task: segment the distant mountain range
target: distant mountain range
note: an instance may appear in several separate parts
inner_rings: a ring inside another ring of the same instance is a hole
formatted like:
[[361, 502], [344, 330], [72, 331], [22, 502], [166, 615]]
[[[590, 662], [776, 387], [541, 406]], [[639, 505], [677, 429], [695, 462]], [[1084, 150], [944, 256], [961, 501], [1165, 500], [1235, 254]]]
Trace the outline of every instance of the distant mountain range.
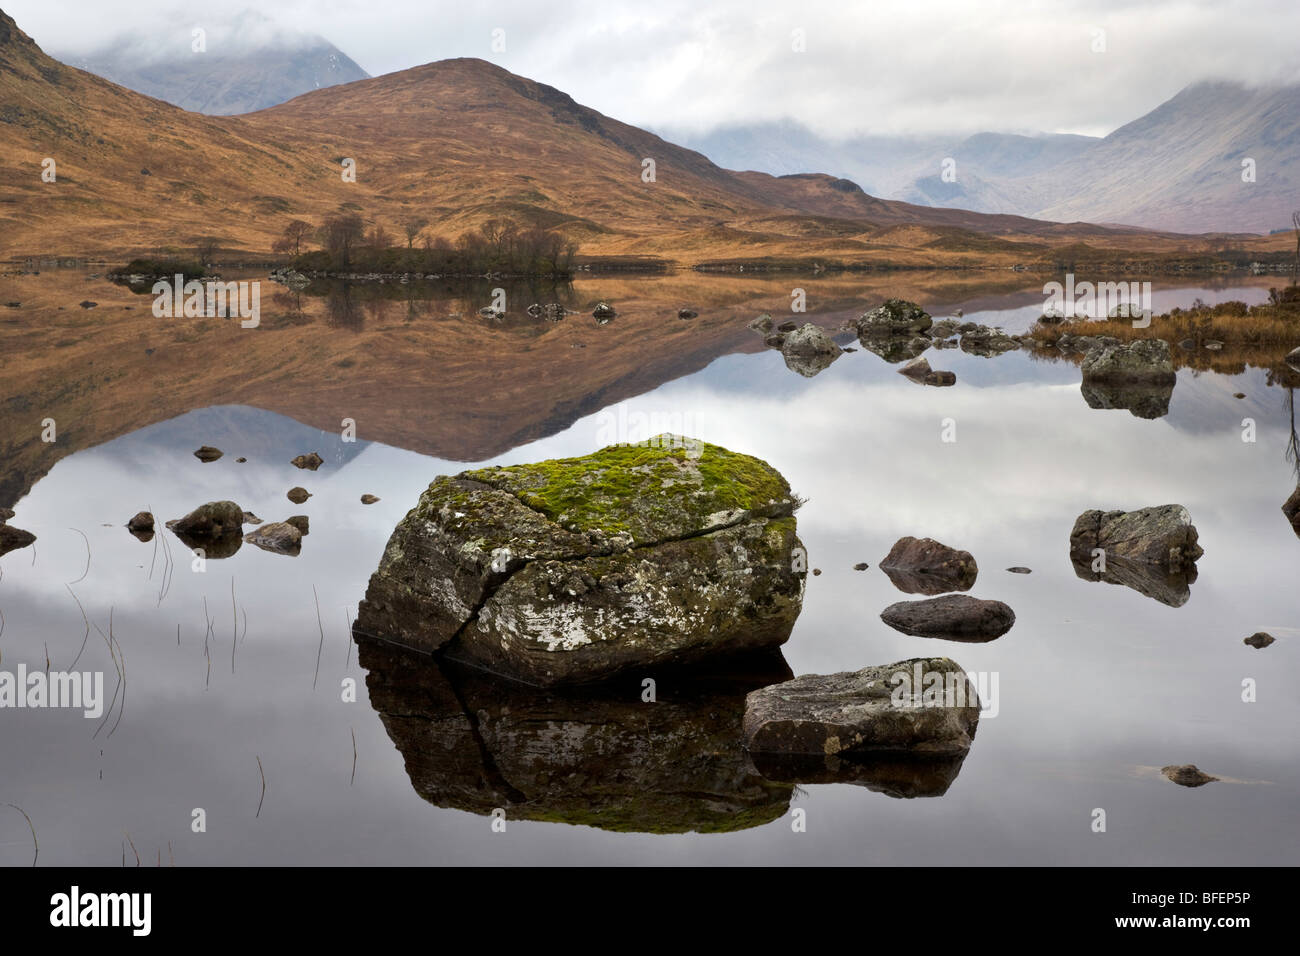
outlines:
[[87, 53], [56, 51], [53, 55], [64, 62], [141, 93], [152, 96], [191, 111], [215, 115], [230, 115], [250, 112], [272, 106], [313, 90], [367, 78], [368, 74], [339, 49], [319, 35], [285, 29], [260, 14], [246, 12], [225, 21], [204, 17], [202, 51], [196, 51], [190, 30], [176, 30], [142, 37], [133, 33], [116, 37]]
[[[1192, 85], [1153, 111], [1102, 138], [1046, 134], [1035, 136], [988, 133], [965, 137], [868, 136], [837, 142], [826, 139], [793, 122], [728, 127], [701, 134], [664, 127], [659, 133], [704, 153], [723, 166], [782, 174], [820, 170], [852, 180], [872, 195], [914, 203], [1066, 221], [1116, 223], [1181, 232], [1264, 232], [1289, 226], [1292, 209], [1300, 208], [1300, 85], [1259, 89], [1219, 81]], [[1254, 159], [1254, 182], [1243, 181], [1243, 161]], [[953, 160], [951, 175], [945, 178], [945, 160]]]

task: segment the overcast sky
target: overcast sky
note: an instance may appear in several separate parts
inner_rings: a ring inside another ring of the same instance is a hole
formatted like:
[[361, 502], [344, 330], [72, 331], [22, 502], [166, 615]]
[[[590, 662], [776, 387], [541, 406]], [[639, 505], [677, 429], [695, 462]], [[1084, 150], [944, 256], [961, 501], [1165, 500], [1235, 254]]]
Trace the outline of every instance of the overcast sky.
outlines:
[[[789, 118], [835, 138], [861, 133], [1042, 131], [1104, 134], [1150, 110], [1191, 82], [1232, 78], [1251, 83], [1300, 82], [1300, 2], [1296, 0], [1056, 0], [797, 0], [574, 0], [432, 3], [420, 0], [289, 0], [257, 9], [280, 24], [321, 33], [374, 76], [457, 55], [480, 57], [563, 90], [607, 115], [641, 126], [701, 130], [720, 125]], [[127, 28], [136, 36], [177, 30], [187, 43], [190, 28], [249, 9], [248, 0], [212, 0], [191, 4], [162, 0], [0, 0], [0, 5], [42, 46], [53, 51], [84, 51]], [[493, 30], [504, 30], [504, 52], [493, 51]], [[795, 50], [801, 29], [804, 51]]]

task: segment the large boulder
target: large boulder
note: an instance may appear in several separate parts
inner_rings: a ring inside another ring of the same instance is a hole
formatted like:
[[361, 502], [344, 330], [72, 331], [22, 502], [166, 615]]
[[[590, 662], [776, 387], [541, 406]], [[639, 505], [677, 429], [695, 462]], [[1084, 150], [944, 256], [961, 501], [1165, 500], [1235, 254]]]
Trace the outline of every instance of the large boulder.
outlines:
[[1176, 379], [1168, 343], [1159, 339], [1144, 339], [1125, 344], [1108, 345], [1088, 351], [1081, 364], [1084, 382], [1092, 383], [1117, 382], [1159, 384], [1172, 384]]
[[899, 602], [889, 606], [879, 616], [894, 629], [910, 635], [968, 642], [984, 642], [996, 639], [1011, 629], [1015, 622], [1015, 612], [1003, 602], [960, 595], [947, 595], [930, 599]]
[[516, 466], [479, 469], [436, 479], [394, 531], [359, 609], [357, 631], [423, 651], [445, 651], [449, 656], [532, 684], [548, 686], [604, 680], [625, 671], [777, 646], [785, 642], [801, 607], [805, 573], [793, 512], [798, 504], [783, 477], [763, 461], [691, 439], [661, 436], [639, 445], [612, 446], [588, 456]]
[[936, 595], [952, 591], [967, 591], [974, 585], [978, 572], [977, 564], [971, 553], [952, 548], [932, 539], [907, 536], [899, 539], [880, 563], [880, 567], [899, 590], [909, 593]]
[[1083, 513], [1077, 518], [1070, 537], [1070, 556], [1077, 576], [1083, 579], [1123, 585], [1170, 606], [1182, 606], [1190, 598], [1190, 586], [1197, 578], [1195, 562], [1204, 553], [1198, 542], [1198, 534], [1185, 507], [1171, 504], [1131, 512], [1094, 510]]
[[744, 723], [745, 746], [753, 754], [770, 754], [851, 760], [882, 753], [904, 753], [937, 756], [966, 754], [975, 735], [980, 711], [978, 695], [963, 669], [949, 658], [923, 658], [828, 675], [808, 675], [753, 691], [747, 696]]
[[915, 303], [899, 299], [889, 299], [880, 306], [861, 315], [856, 322], [856, 329], [860, 338], [871, 338], [901, 336], [908, 336], [929, 330], [932, 324], [932, 317]]

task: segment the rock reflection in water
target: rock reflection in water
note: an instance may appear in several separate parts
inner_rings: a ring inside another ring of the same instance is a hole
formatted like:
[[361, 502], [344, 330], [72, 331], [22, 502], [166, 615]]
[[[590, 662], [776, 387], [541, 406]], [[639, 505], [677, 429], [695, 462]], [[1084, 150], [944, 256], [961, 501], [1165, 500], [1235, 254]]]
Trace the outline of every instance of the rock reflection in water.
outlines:
[[902, 754], [878, 755], [849, 759], [834, 755], [756, 753], [749, 755], [755, 771], [766, 779], [797, 785], [840, 783], [855, 785], [896, 798], [938, 797], [945, 794], [958, 775], [966, 755], [928, 757]]
[[793, 786], [764, 780], [750, 765], [742, 746], [742, 722], [747, 692], [791, 677], [780, 655], [765, 655], [707, 674], [655, 673], [657, 701], [644, 702], [641, 677], [569, 694], [535, 688], [358, 636], [359, 660], [364, 668], [371, 702], [403, 758], [413, 788], [431, 804], [487, 815], [502, 807], [508, 819], [544, 820], [625, 832], [671, 833], [736, 831], [776, 820], [788, 810]]
[[1085, 382], [1081, 387], [1083, 397], [1090, 408], [1102, 409], [1129, 410], [1133, 416], [1143, 419], [1152, 420], [1168, 415], [1174, 384], [1160, 385], [1103, 383]]

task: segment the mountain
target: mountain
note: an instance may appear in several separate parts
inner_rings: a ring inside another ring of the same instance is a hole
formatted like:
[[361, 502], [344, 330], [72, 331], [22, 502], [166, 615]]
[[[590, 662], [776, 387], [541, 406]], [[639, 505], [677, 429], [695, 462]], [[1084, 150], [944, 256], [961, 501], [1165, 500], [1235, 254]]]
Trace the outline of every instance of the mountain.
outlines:
[[194, 51], [191, 35], [173, 30], [145, 37], [132, 33], [116, 37], [85, 53], [51, 51], [56, 58], [128, 88], [195, 112], [217, 115], [246, 113], [271, 106], [312, 90], [367, 78], [368, 74], [340, 50], [319, 35], [285, 29], [259, 14], [246, 12], [231, 20], [214, 22], [205, 17], [204, 51]]
[[[580, 244], [580, 254], [595, 256], [655, 256], [687, 264], [789, 260], [925, 266], [1010, 265], [1051, 261], [1053, 247], [1097, 238], [1109, 249], [1175, 250], [1184, 246], [1173, 238], [877, 199], [844, 178], [819, 173], [779, 176], [723, 169], [702, 155], [582, 106], [562, 92], [478, 59], [448, 60], [307, 93], [278, 106], [233, 118], [194, 114], [58, 63], [0, 13], [0, 256], [99, 255], [121, 261], [126, 253], [190, 251], [199, 236], [215, 237], [222, 248], [264, 254], [291, 217], [314, 221], [343, 207], [396, 232], [406, 216], [428, 216], [433, 234], [453, 239], [491, 219], [505, 218], [554, 230]], [[57, 182], [43, 182], [39, 173], [47, 158], [57, 165]], [[341, 162], [355, 159], [356, 182], [344, 182]], [[642, 174], [653, 160], [654, 180]]]
[[[726, 165], [749, 159], [756, 170], [781, 174], [816, 169], [835, 171], [883, 197], [925, 205], [951, 207], [1061, 221], [1115, 223], [1180, 232], [1265, 232], [1287, 226], [1300, 186], [1300, 86], [1252, 88], [1236, 83], [1217, 82], [1192, 85], [1153, 111], [1101, 138], [1060, 134], [1031, 136], [984, 132], [970, 137], [861, 137], [841, 142], [826, 140], [795, 124], [762, 124], [678, 137]], [[1243, 182], [1241, 161], [1255, 159], [1256, 182]], [[941, 164], [948, 158], [955, 160], [956, 181], [944, 181]]]

